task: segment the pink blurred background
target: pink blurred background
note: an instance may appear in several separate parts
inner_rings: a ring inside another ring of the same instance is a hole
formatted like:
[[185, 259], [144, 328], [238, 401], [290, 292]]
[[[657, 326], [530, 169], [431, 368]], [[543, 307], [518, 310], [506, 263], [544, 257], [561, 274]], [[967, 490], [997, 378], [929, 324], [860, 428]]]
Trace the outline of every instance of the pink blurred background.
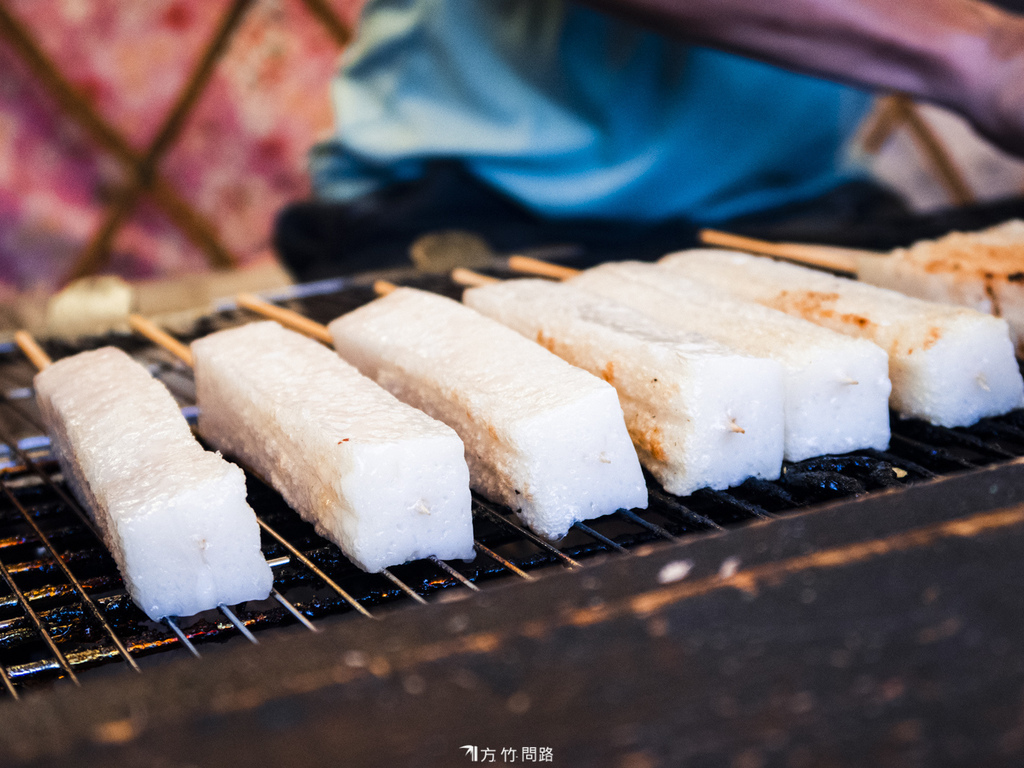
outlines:
[[[330, 134], [333, 124], [329, 88], [342, 48], [340, 29], [354, 26], [362, 0], [0, 0], [0, 304], [19, 291], [46, 293], [62, 286], [130, 179], [129, 167], [80, 125], [37, 72], [33, 72], [7, 18], [17, 25], [88, 105], [140, 156], [155, 136], [217, 28], [233, 6], [244, 2], [245, 10], [180, 132], [157, 167], [164, 180], [206, 222], [220, 246], [242, 266], [262, 264], [274, 257], [269, 247], [274, 217], [283, 204], [308, 196], [307, 153], [312, 144]], [[131, 278], [174, 277], [210, 269], [209, 250], [200, 248], [145, 194], [115, 232], [103, 271]], [[962, 119], [935, 107], [924, 107], [920, 116], [941, 140], [971, 199], [986, 200], [1019, 193], [1024, 184], [1024, 162], [1002, 154], [977, 137]], [[907, 130], [896, 130], [864, 161], [880, 179], [899, 190], [914, 208], [922, 211], [950, 205], [949, 185]]]
[[[333, 127], [328, 84], [339, 62], [340, 45], [302, 0], [257, 0], [249, 6], [175, 143], [158, 165], [164, 177], [213, 226], [223, 246], [245, 266], [271, 257], [268, 248], [273, 216], [284, 203], [308, 196], [306, 152]], [[22, 290], [59, 288], [77, 257], [100, 226], [111, 198], [127, 179], [125, 165], [99, 147], [31, 73], [11, 42], [0, 36], [0, 283]], [[65, 78], [141, 154], [152, 139], [228, 7], [231, 0], [149, 0], [127, 3], [116, 0], [0, 0], [0, 7], [22, 25]], [[207, 269], [207, 257], [145, 196], [114, 237], [111, 259], [103, 270], [131, 278], [170, 276]], [[325, 0], [337, 20], [354, 25], [361, 0]]]

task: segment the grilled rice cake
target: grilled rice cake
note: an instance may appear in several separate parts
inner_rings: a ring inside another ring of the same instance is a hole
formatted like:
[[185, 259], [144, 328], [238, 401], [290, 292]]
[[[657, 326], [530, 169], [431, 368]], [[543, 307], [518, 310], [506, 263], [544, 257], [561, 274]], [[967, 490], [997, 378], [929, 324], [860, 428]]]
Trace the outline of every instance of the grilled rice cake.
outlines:
[[694, 250], [666, 256], [659, 263], [743, 300], [754, 301], [845, 334], [873, 341], [889, 354], [889, 373], [892, 384], [891, 406], [902, 415], [916, 417], [947, 427], [971, 425], [983, 417], [1002, 414], [1024, 405], [1024, 388], [1006, 321], [967, 308], [928, 302], [861, 282], [832, 276], [823, 272], [750, 255], [712, 250]]
[[322, 345], [272, 322], [260, 322], [212, 334], [193, 343], [200, 433], [227, 454], [239, 457], [271, 483], [292, 507], [361, 568], [374, 572], [389, 566], [432, 555], [445, 559], [474, 557], [469, 477], [461, 441], [452, 429], [401, 402]]
[[574, 522], [629, 508], [647, 506], [647, 492], [638, 458], [629, 437], [615, 390], [606, 382], [569, 364], [506, 327], [450, 299], [414, 289], [402, 288], [333, 321], [329, 327], [339, 354], [398, 397], [452, 426], [464, 440], [473, 488], [486, 497], [514, 509], [525, 523], [542, 535], [553, 539], [564, 535]]
[[936, 240], [919, 242], [908, 248], [894, 250], [889, 256], [861, 257], [858, 262], [858, 277], [865, 282], [931, 301], [963, 305], [1007, 320], [1018, 357], [1024, 358], [1024, 221], [1013, 220], [980, 232], [954, 232]]
[[260, 532], [254, 513], [247, 503], [243, 470], [199, 446], [172, 396], [144, 367], [116, 348], [108, 347], [62, 359], [37, 374], [34, 387], [53, 451], [75, 496], [89, 511], [114, 557], [132, 599], [150, 618], [189, 615], [218, 606], [268, 597], [274, 578], [260, 550]]
[[886, 352], [868, 340], [852, 338], [752, 302], [738, 300], [721, 291], [690, 280], [678, 272], [655, 264], [636, 262], [613, 262], [590, 269], [569, 281], [572, 285], [630, 306], [665, 327], [701, 334], [736, 352], [771, 359], [783, 367], [786, 460], [795, 461], [830, 453], [842, 453], [865, 448], [886, 449], [890, 438], [888, 401], [891, 391]]
[[604, 379], [617, 390], [628, 430], [643, 464], [669, 492], [683, 496], [705, 486], [720, 490], [740, 483], [750, 477], [777, 479], [783, 456], [783, 400], [781, 367], [772, 361], [738, 354], [704, 337], [666, 329], [631, 308], [564, 284], [543, 280], [514, 280], [467, 290], [462, 300], [469, 306], [532, 339], [565, 360]]

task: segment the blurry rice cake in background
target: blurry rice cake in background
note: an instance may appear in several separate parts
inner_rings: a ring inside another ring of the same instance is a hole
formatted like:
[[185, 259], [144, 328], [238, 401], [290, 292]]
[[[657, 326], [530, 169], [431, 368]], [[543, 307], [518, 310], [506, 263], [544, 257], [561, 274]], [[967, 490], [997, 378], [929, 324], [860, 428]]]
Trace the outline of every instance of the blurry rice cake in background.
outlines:
[[858, 278], [866, 282], [927, 300], [961, 305], [1004, 318], [1009, 325], [1017, 356], [1024, 357], [1024, 221], [1016, 219], [976, 232], [954, 232], [935, 240], [920, 241], [907, 248], [896, 249], [889, 256], [863, 257], [858, 260]]
[[291, 276], [275, 261], [265, 261], [256, 266], [240, 269], [196, 274], [160, 280], [129, 282], [112, 275], [82, 278], [71, 283], [58, 293], [51, 295], [44, 291], [0, 293], [0, 341], [9, 341], [16, 330], [27, 329], [37, 336], [73, 339], [78, 337], [128, 329], [127, 315], [134, 312], [150, 317], [180, 316], [189, 321], [209, 311], [217, 299], [248, 291], [261, 291], [288, 286], [293, 282]]

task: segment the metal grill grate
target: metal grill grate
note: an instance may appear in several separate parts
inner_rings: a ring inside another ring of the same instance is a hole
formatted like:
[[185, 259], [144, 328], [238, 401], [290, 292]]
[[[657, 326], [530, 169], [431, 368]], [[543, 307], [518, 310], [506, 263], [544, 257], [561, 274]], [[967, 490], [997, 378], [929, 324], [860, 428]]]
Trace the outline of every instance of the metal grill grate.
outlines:
[[[891, 450], [818, 458], [786, 466], [779, 482], [752, 480], [727, 492], [701, 490], [683, 499], [666, 494], [648, 477], [651, 498], [648, 510], [623, 511], [575, 526], [563, 540], [552, 544], [520, 526], [508, 511], [475, 496], [473, 507], [477, 558], [469, 563], [428, 559], [391, 568], [382, 574], [366, 574], [350, 564], [337, 547], [318, 536], [274, 491], [252, 475], [248, 476], [250, 502], [260, 520], [263, 550], [275, 573], [275, 588], [269, 600], [224, 607], [192, 617], [152, 622], [131, 603], [115, 566], [86, 515], [69, 494], [48, 451], [30, 387], [32, 370], [15, 349], [0, 352], [0, 563], [0, 681], [6, 696], [59, 681], [78, 684], [81, 672], [101, 667], [142, 669], [164, 657], [163, 651], [203, 653], [217, 642], [257, 642], [261, 630], [299, 624], [314, 632], [322, 620], [366, 620], [395, 605], [455, 599], [503, 580], [531, 580], [546, 567], [580, 568], [595, 555], [627, 556], [644, 545], [721, 530], [815, 504], [925, 480], [941, 474], [988, 465], [1024, 455], [1024, 413], [1017, 412], [964, 429], [946, 429], [894, 418]], [[196, 416], [191, 373], [163, 352], [129, 336], [114, 334], [79, 346], [49, 345], [54, 358], [105, 344], [121, 346], [143, 362], [170, 388], [188, 418]], [[333, 281], [294, 292], [287, 303], [318, 321], [327, 321], [373, 298], [366, 284]], [[190, 335], [196, 336], [253, 319], [231, 308], [196, 321]], [[420, 278], [419, 286], [456, 296], [460, 289], [440, 278]]]

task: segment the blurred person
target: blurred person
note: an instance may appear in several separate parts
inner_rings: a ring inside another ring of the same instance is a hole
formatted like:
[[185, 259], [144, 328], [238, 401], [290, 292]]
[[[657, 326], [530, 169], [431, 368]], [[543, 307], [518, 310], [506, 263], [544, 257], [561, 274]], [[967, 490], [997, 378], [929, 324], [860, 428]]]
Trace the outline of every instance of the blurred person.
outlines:
[[312, 152], [311, 169], [317, 202], [288, 208], [278, 220], [277, 245], [300, 277], [385, 266], [401, 258], [416, 235], [430, 230], [470, 229], [506, 251], [544, 243], [577, 243], [591, 261], [617, 254], [650, 258], [692, 242], [696, 226], [812, 220], [836, 229], [906, 212], [898, 198], [872, 181], [845, 150], [870, 105], [870, 90], [895, 90], [957, 110], [1000, 147], [1024, 154], [1024, 19], [976, 0], [604, 0], [369, 0], [332, 90], [337, 134]]

